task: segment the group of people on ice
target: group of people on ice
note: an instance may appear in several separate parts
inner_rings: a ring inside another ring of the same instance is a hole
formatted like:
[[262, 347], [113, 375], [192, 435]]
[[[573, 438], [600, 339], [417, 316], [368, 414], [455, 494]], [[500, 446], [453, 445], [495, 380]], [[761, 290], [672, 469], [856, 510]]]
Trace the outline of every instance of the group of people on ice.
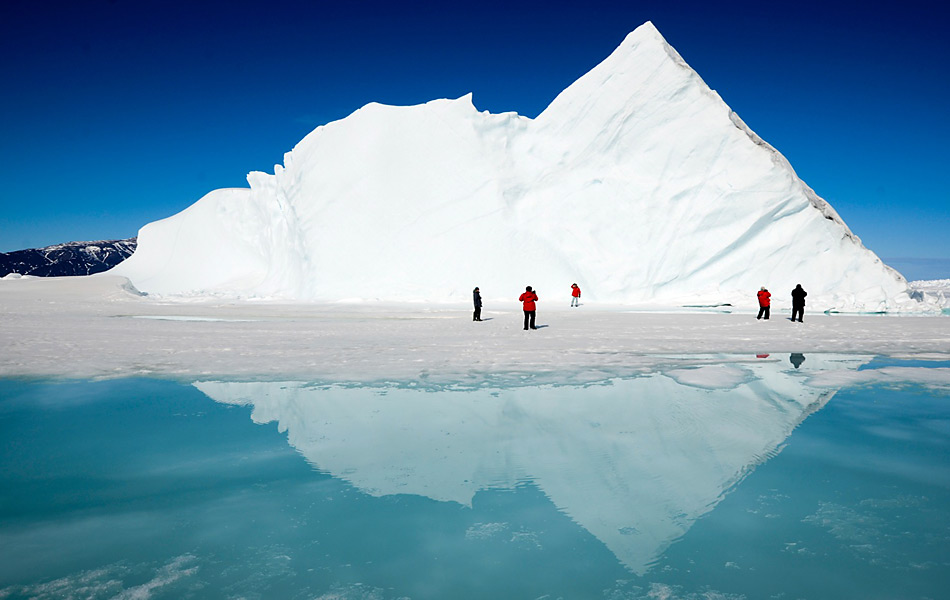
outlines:
[[[792, 299], [792, 306], [791, 321], [796, 321], [796, 314], [798, 322], [803, 322], [803, 316], [807, 292], [802, 288], [801, 284], [797, 284], [791, 293]], [[768, 320], [770, 315], [770, 303], [771, 293], [764, 287], [761, 288], [757, 295], [759, 306], [759, 311], [756, 318]]]
[[[524, 321], [524, 330], [533, 329], [537, 329], [535, 324], [536, 314], [536, 302], [540, 300], [538, 296], [531, 286], [526, 286], [526, 290], [518, 299], [523, 303]], [[473, 300], [474, 306], [473, 321], [481, 321], [481, 315], [482, 301], [479, 288], [475, 287], [473, 291]], [[579, 300], [581, 296], [581, 291], [577, 283], [573, 283], [571, 287], [571, 307], [577, 307], [580, 305]]]
[[[536, 314], [536, 303], [540, 299], [531, 286], [526, 286], [525, 292], [520, 295], [519, 300], [523, 303], [524, 321], [524, 330], [537, 329], [535, 324]], [[792, 301], [792, 321], [803, 322], [803, 315], [807, 293], [802, 287], [800, 283], [791, 291]], [[763, 285], [757, 293], [757, 297], [759, 305], [759, 311], [756, 318], [768, 320], [770, 316], [771, 293]], [[473, 321], [482, 321], [481, 317], [482, 301], [479, 288], [475, 287], [473, 291], [473, 298], [474, 306]], [[571, 307], [578, 307], [581, 291], [577, 283], [572, 283], [571, 288]]]

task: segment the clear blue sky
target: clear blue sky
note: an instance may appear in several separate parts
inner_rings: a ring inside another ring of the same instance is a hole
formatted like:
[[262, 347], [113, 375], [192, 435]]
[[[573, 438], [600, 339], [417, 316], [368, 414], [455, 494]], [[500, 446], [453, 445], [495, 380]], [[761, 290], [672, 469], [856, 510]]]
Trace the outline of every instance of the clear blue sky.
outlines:
[[695, 1], [476, 2], [268, 1], [81, 0], [58, 2], [6, 2], [0, 29], [0, 252], [67, 241], [131, 237], [146, 223], [179, 212], [214, 188], [246, 187], [245, 174], [252, 170], [272, 171], [284, 154], [317, 125], [344, 117], [366, 103], [411, 104], [473, 92], [477, 109], [537, 116], [558, 93], [608, 55], [630, 31], [649, 19], [697, 72], [760, 135], [786, 155], [800, 176], [834, 206], [867, 246], [912, 278], [950, 277], [950, 108], [950, 18], [939, 2], [906, 1], [900, 3]]

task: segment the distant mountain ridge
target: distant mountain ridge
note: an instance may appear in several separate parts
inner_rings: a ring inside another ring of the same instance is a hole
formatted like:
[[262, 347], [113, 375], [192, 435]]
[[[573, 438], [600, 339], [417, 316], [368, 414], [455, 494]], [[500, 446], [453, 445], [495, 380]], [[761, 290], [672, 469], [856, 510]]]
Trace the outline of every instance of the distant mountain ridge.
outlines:
[[105, 271], [121, 263], [135, 251], [137, 244], [137, 237], [120, 240], [82, 241], [59, 244], [41, 248], [20, 250], [7, 253], [0, 253], [0, 277], [13, 273], [42, 277], [76, 276], [89, 275]]

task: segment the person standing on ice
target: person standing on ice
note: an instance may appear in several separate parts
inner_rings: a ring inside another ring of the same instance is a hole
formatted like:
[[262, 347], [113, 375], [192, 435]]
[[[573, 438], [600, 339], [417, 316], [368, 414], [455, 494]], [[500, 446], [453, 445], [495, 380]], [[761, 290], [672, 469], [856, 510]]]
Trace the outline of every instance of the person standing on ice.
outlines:
[[805, 297], [807, 296], [807, 292], [801, 287], [801, 284], [797, 284], [796, 288], [792, 290], [791, 294], [792, 298], [792, 315], [791, 319], [794, 323], [796, 319], [796, 313], [798, 316], [798, 322], [802, 322], [805, 304]]
[[579, 287], [576, 283], [573, 283], [571, 287], [572, 287], [572, 296], [571, 307], [579, 306], [579, 299], [581, 295], [581, 291]]
[[767, 289], [763, 286], [757, 294], [759, 305], [759, 310], [757, 320], [763, 318], [768, 321], [770, 314], [770, 294]]
[[536, 309], [535, 302], [539, 301], [538, 295], [533, 291], [531, 286], [527, 286], [525, 292], [519, 297], [519, 301], [523, 301], [524, 321], [524, 330], [528, 330], [530, 321], [530, 329], [538, 329], [535, 325]]
[[482, 300], [480, 294], [479, 288], [475, 287], [473, 291], [473, 298], [474, 308], [473, 321], [482, 321], [481, 317], [480, 319], [482, 304]]

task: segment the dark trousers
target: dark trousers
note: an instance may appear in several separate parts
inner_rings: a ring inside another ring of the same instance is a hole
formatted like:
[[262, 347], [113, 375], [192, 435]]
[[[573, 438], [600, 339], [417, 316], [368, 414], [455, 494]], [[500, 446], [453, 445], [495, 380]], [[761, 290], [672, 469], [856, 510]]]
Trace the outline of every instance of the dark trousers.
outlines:
[[475, 307], [473, 317], [473, 321], [479, 321], [482, 319], [480, 318], [481, 312], [481, 307]]
[[764, 319], [768, 320], [770, 315], [770, 308], [771, 307], [767, 306], [760, 307], [757, 319], [761, 319], [764, 315]]
[[535, 322], [536, 311], [524, 311], [524, 328], [525, 330], [529, 329], [529, 320], [531, 329], [536, 329]]
[[802, 322], [803, 315], [804, 311], [804, 306], [793, 306], [792, 311], [792, 315], [791, 320], [794, 321], [796, 320], [796, 313], [798, 316], [797, 321]]

